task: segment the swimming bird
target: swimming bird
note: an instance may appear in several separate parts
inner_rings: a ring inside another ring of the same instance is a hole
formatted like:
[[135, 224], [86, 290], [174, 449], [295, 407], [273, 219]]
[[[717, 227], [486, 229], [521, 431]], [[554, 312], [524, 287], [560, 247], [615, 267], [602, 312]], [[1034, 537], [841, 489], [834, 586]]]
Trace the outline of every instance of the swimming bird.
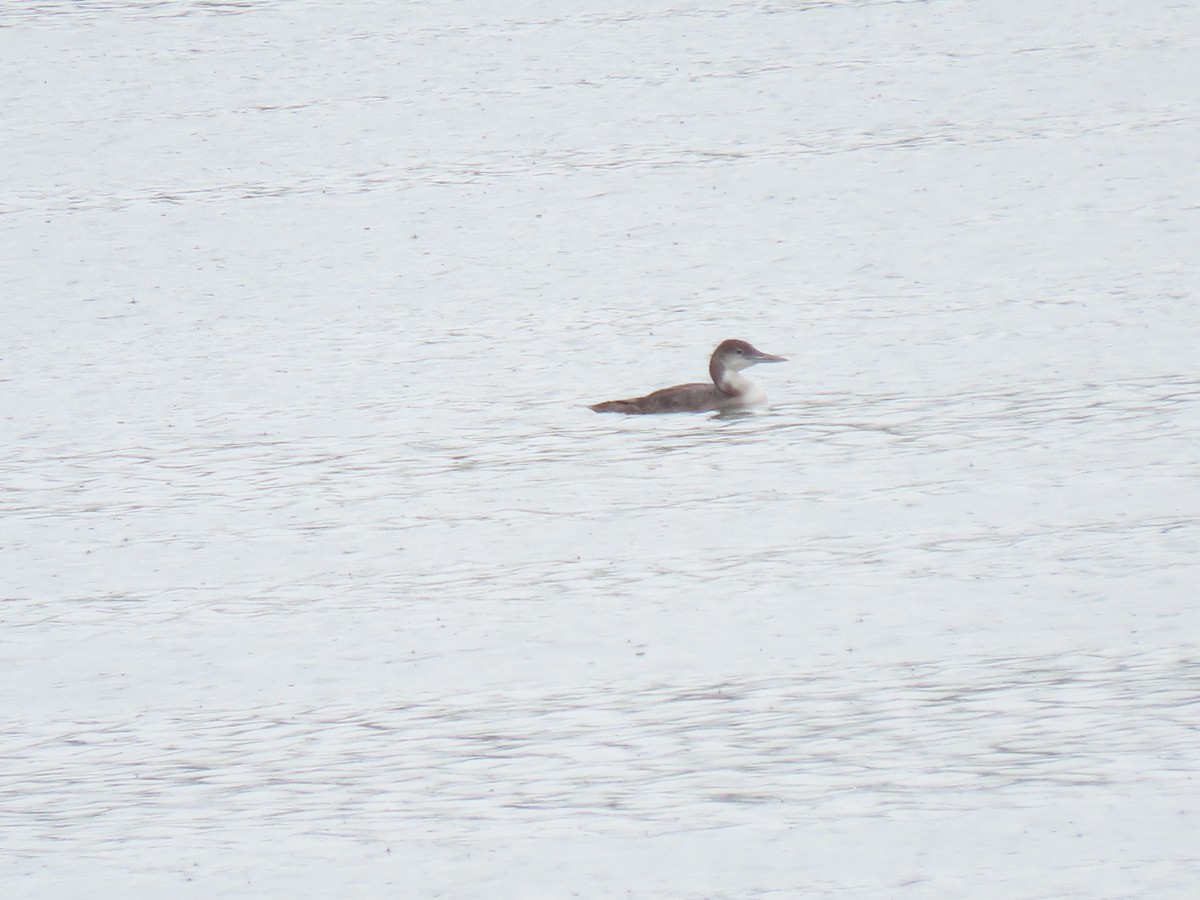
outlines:
[[680, 412], [723, 411], [742, 409], [763, 403], [766, 399], [765, 393], [755, 384], [740, 374], [741, 370], [760, 363], [786, 361], [786, 359], [760, 351], [745, 341], [730, 338], [717, 346], [710, 359], [709, 368], [712, 383], [688, 383], [665, 388], [641, 397], [601, 402], [588, 407], [597, 412], [613, 412], [629, 414], [646, 414]]

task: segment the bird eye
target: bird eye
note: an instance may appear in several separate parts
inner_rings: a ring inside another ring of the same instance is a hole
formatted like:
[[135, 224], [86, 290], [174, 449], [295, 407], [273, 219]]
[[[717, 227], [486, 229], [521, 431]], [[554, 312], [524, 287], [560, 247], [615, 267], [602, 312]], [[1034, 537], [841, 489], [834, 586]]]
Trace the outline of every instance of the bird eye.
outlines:
[[739, 348], [736, 351], [737, 355], [744, 355], [742, 350], [743, 349]]

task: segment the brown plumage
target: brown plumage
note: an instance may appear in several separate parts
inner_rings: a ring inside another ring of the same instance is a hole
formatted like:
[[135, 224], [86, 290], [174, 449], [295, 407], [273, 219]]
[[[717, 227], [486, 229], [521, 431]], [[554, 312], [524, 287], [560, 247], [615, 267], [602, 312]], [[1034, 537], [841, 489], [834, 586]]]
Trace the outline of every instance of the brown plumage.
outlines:
[[765, 402], [765, 394], [751, 381], [739, 374], [741, 370], [760, 363], [786, 361], [784, 358], [764, 353], [745, 341], [730, 339], [722, 342], [715, 350], [710, 358], [709, 371], [712, 383], [688, 383], [665, 388], [641, 397], [601, 402], [589, 407], [596, 412], [612, 412], [629, 414], [718, 411], [744, 408]]

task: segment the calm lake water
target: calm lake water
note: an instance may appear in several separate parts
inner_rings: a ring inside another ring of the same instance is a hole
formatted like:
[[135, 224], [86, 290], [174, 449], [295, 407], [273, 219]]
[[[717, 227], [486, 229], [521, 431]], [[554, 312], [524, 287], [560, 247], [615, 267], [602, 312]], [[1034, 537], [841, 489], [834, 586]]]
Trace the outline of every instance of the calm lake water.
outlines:
[[[1200, 468], [1198, 7], [1172, 2], [836, 2], [598, 3], [14, 2], [0, 11], [4, 178], [0, 178], [0, 429], [0, 891], [5, 897], [422, 896], [465, 897], [1191, 897], [1200, 878]], [[585, 404], [702, 378], [713, 345], [738, 336], [791, 362], [752, 370], [772, 404], [753, 416], [598, 417]]]

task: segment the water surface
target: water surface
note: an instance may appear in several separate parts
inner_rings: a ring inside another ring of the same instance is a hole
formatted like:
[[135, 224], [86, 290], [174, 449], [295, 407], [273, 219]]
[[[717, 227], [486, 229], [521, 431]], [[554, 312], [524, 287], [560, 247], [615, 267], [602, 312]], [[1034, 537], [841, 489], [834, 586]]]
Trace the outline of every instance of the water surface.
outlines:
[[[3, 304], [0, 577], [3, 671], [0, 885], [8, 896], [358, 896], [921, 897], [1189, 897], [1194, 888], [1200, 725], [1198, 403], [1196, 13], [1185, 4], [921, 2], [554, 4], [207, 3], [165, 2], [11, 3], [0, 16], [6, 171], [0, 190]], [[597, 417], [585, 404], [700, 378], [713, 345], [739, 336], [792, 362], [754, 370], [773, 403], [752, 416]]]

